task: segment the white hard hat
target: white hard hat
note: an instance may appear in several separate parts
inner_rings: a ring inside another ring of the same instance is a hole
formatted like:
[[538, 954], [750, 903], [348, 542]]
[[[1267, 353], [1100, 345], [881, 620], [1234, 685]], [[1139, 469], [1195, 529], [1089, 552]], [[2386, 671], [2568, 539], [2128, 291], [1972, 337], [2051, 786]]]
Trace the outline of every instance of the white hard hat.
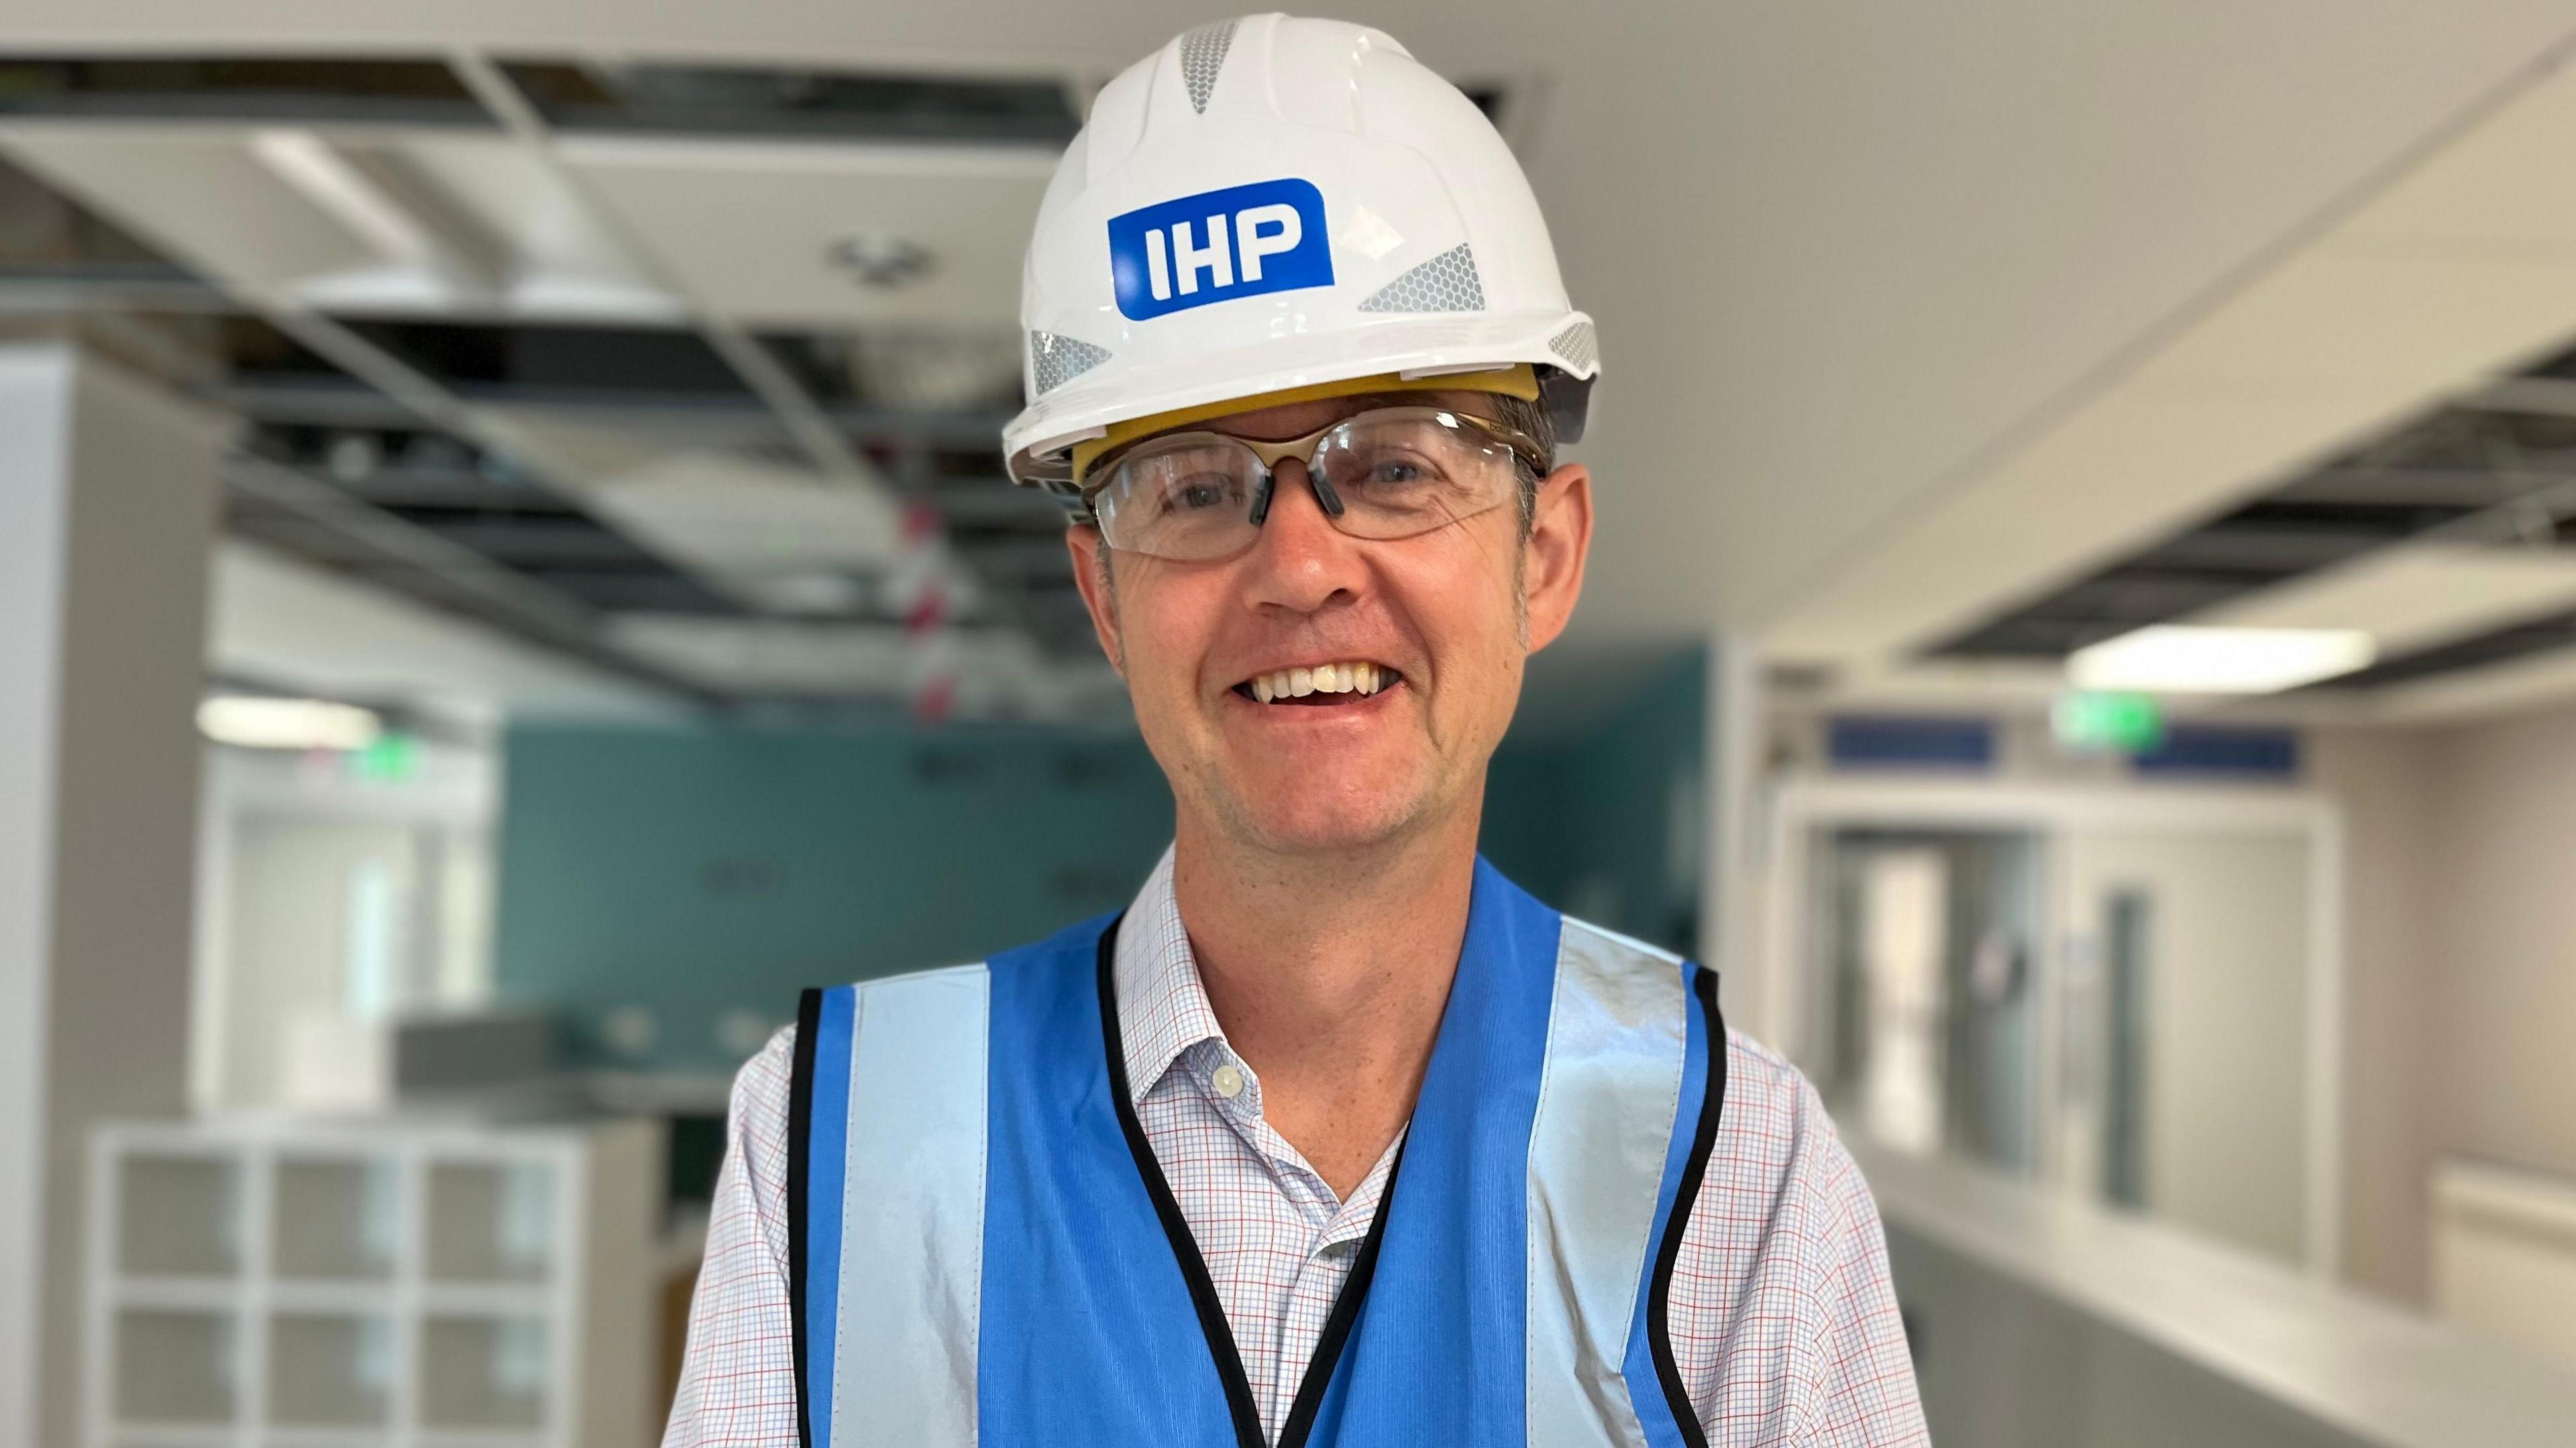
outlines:
[[1389, 374], [1409, 379], [1531, 365], [1563, 439], [1579, 438], [1597, 353], [1592, 320], [1569, 305], [1542, 213], [1508, 146], [1474, 103], [1382, 32], [1352, 24], [1271, 14], [1200, 25], [1124, 72], [1102, 90], [1045, 192], [1026, 259], [1022, 308], [1027, 406], [1003, 431], [1014, 479], [1068, 490], [1073, 446], [1140, 417]]

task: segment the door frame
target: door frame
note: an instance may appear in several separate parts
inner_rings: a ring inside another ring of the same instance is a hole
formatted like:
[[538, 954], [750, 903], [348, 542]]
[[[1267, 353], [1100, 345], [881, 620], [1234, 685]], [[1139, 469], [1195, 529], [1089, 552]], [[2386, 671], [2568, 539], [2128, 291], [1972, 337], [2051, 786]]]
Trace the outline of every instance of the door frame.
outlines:
[[2293, 833], [2308, 842], [2309, 943], [2305, 965], [2302, 1258], [2309, 1275], [2331, 1281], [2341, 1257], [2344, 1157], [2343, 1049], [2347, 967], [2343, 936], [2344, 833], [2341, 812], [2331, 798], [2310, 789], [2260, 786], [2079, 784], [1994, 779], [1791, 775], [1768, 781], [1763, 792], [1755, 929], [1755, 1033], [1803, 1064], [1818, 1061], [1818, 925], [1809, 888], [1809, 842], [1818, 826], [2010, 830], [2036, 833], [2043, 843], [2039, 936], [2034, 948], [2032, 1158], [2042, 1181], [2063, 1192], [2085, 1189], [2063, 1172], [2048, 1129], [2064, 1108], [2065, 956], [2072, 943], [2066, 837], [2079, 827], [2116, 827], [2124, 831]]

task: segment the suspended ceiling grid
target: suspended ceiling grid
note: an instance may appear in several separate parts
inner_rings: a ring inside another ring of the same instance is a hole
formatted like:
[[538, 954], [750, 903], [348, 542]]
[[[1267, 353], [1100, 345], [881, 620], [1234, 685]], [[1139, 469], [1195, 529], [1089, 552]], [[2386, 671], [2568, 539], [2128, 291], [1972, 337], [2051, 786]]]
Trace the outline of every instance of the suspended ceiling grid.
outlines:
[[2406, 421], [2352, 451], [1996, 617], [1925, 651], [1934, 660], [2059, 662], [2078, 649], [2151, 624], [2180, 621], [2254, 627], [2359, 628], [2374, 635], [2381, 657], [2371, 668], [2314, 686], [2315, 693], [2366, 695], [2576, 646], [2576, 354], [2571, 352]]
[[[464, 56], [438, 59], [0, 60], [0, 315], [71, 318], [246, 422], [228, 473], [230, 526], [245, 537], [480, 618], [707, 703], [898, 704], [934, 671], [954, 678], [960, 711], [987, 717], [1081, 717], [1117, 706], [1070, 583], [1057, 505], [1002, 479], [996, 432], [1016, 398], [1016, 242], [1076, 113], [1068, 84], [673, 66], [625, 68]], [[904, 631], [927, 605], [950, 623], [926, 649]]]

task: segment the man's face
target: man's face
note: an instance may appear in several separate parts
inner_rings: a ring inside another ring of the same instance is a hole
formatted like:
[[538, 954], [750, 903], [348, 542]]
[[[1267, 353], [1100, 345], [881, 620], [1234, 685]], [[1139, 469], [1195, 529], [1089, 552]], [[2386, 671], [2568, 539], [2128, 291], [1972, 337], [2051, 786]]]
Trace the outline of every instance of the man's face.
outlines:
[[[1098, 531], [1078, 526], [1070, 536], [1078, 580], [1104, 646], [1127, 680], [1144, 739], [1168, 775], [1183, 813], [1252, 847], [1291, 854], [1376, 844], [1480, 808], [1485, 766], [1515, 708], [1526, 656], [1560, 634], [1578, 595], [1591, 522], [1588, 477], [1580, 466], [1563, 466], [1541, 483], [1528, 539], [1511, 504], [1407, 538], [1374, 542], [1339, 533], [1319, 505], [1300, 461], [1282, 460], [1258, 540], [1237, 557], [1190, 563], [1108, 550], [1115, 586], [1103, 588]], [[1195, 425], [1261, 441], [1300, 437], [1368, 405], [1344, 399], [1265, 409]], [[1375, 694], [1352, 689], [1262, 702], [1256, 680], [1321, 665], [1368, 665], [1382, 682]], [[1491, 399], [1463, 392], [1406, 398], [1493, 416]]]

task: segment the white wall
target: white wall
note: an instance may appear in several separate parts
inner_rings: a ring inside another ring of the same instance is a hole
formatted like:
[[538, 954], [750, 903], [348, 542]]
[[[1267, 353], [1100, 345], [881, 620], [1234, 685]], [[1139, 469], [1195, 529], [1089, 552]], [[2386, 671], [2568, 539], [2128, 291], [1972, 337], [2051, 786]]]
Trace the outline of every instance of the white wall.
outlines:
[[192, 716], [200, 685], [204, 558], [212, 521], [219, 423], [65, 344], [0, 347], [0, 1445], [71, 1442], [77, 1381], [88, 1127], [102, 1117], [175, 1111], [184, 1101], [192, 849], [198, 761]]
[[2448, 731], [2431, 740], [2435, 800], [2422, 862], [2429, 873], [2434, 930], [2423, 969], [2434, 1062], [2435, 1149], [2576, 1177], [2576, 710], [2560, 712]]
[[62, 581], [59, 536], [66, 526], [64, 491], [56, 476], [67, 464], [68, 373], [49, 377], [39, 366], [0, 353], [0, 433], [11, 440], [0, 460], [0, 536], [28, 545], [0, 570], [0, 620], [18, 621], [0, 634], [0, 1033], [0, 1155], [0, 1405], [0, 1444], [24, 1441], [32, 1434], [42, 1291], [47, 1119], [45, 1012], [47, 1007], [54, 864], [50, 816], [56, 792], [54, 756], [59, 726], [53, 697]]
[[2343, 1276], [2356, 1286], [2405, 1302], [2423, 1303], [2428, 1291], [2426, 1190], [2433, 1083], [2427, 1033], [2431, 1003], [2423, 963], [2432, 957], [2425, 844], [2434, 794], [2430, 739], [2414, 731], [2314, 730], [2308, 737], [2310, 769], [2342, 809], [2346, 832], [2346, 991], [2344, 1237]]
[[416, 832], [392, 823], [251, 817], [239, 821], [231, 849], [231, 962], [224, 999], [205, 1003], [223, 1013], [222, 1107], [284, 1105], [298, 1022], [346, 1015], [355, 871], [369, 862], [386, 872], [392, 897], [407, 914], [419, 887], [421, 842]]
[[2433, 1160], [2455, 1154], [2576, 1179], [2576, 708], [2438, 730], [2328, 733], [2318, 740], [2318, 777], [2344, 801], [2352, 822], [2348, 933], [2353, 962], [2347, 1069], [2350, 1229], [2347, 1270], [2357, 1283], [2409, 1300], [2424, 1301], [2428, 1283], [2426, 1198]]
[[201, 822], [192, 1101], [203, 1110], [286, 1106], [287, 1053], [299, 1019], [346, 1018], [352, 871], [371, 858], [388, 870], [400, 919], [390, 1011], [466, 1008], [489, 1003], [492, 834], [498, 803], [498, 757], [488, 748], [428, 740], [417, 746], [415, 774], [399, 781], [359, 777], [332, 759], [208, 746]]

